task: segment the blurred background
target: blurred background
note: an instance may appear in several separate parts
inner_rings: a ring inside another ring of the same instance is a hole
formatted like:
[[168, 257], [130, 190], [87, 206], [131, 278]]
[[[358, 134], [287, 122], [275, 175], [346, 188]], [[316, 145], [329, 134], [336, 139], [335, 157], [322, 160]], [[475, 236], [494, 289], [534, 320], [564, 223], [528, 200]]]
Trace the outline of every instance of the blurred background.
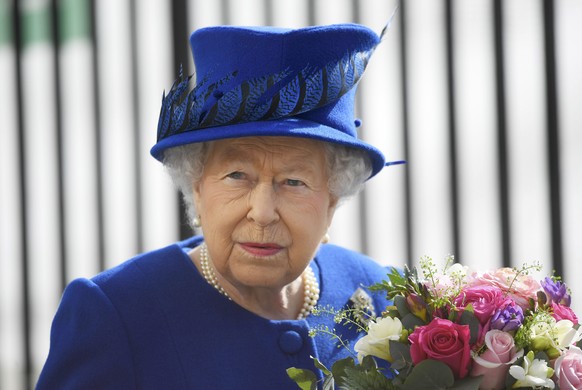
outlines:
[[[358, 21], [379, 33], [396, 7], [396, 0], [0, 0], [0, 389], [32, 389], [48, 352], [50, 325], [64, 287], [73, 278], [91, 276], [142, 251], [164, 246], [189, 235], [179, 198], [160, 165], [148, 155], [154, 140], [163, 90], [168, 91], [182, 64], [188, 73], [194, 73], [188, 45], [189, 32], [213, 24], [272, 25], [290, 27]], [[582, 0], [402, 0], [386, 40], [378, 48], [360, 85], [356, 111], [363, 120], [360, 136], [383, 150], [389, 160], [407, 159], [408, 164], [388, 168], [368, 183], [363, 193], [341, 207], [330, 232], [331, 241], [366, 253], [386, 265], [414, 264], [425, 254], [440, 262], [450, 253], [460, 262], [480, 270], [540, 261], [544, 267], [540, 277], [556, 270], [574, 290], [573, 308], [582, 314], [582, 74]]]

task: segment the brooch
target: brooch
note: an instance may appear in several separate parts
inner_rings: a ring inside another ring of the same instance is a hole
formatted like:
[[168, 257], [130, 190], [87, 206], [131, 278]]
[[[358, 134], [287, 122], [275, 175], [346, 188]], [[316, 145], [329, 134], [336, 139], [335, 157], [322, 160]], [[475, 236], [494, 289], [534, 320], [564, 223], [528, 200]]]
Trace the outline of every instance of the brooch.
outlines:
[[353, 315], [354, 319], [361, 323], [362, 325], [367, 326], [368, 322], [372, 319], [376, 317], [376, 313], [374, 308], [372, 299], [366, 291], [359, 286], [349, 299], [349, 303], [353, 310]]

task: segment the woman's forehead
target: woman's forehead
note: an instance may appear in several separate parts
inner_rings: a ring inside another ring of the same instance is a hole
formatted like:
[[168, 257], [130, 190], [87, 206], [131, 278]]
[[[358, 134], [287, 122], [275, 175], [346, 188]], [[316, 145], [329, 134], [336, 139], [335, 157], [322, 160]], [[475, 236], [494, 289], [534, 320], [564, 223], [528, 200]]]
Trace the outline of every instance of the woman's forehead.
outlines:
[[264, 136], [262, 137], [245, 137], [229, 139], [225, 139], [212, 142], [209, 152], [210, 155], [215, 154], [230, 158], [254, 158], [263, 155], [268, 155], [273, 154], [282, 159], [303, 159], [316, 160], [320, 157], [324, 157], [324, 144], [320, 141], [305, 138], [289, 137], [278, 137]]

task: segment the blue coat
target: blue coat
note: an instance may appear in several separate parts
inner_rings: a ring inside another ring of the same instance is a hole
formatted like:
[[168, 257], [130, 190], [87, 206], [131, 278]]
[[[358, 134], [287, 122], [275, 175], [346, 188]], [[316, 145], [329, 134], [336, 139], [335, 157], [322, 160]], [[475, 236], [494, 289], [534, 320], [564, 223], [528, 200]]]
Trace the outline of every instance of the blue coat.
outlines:
[[[268, 320], [255, 315], [222, 296], [202, 278], [188, 256], [186, 251], [200, 244], [201, 237], [194, 238], [138, 256], [91, 279], [76, 279], [66, 288], [52, 326], [50, 351], [37, 385], [37, 389], [274, 389], [298, 389], [285, 373], [288, 367], [308, 368], [317, 371], [310, 356], [316, 357], [328, 367], [337, 359], [350, 356], [346, 348], [338, 348], [335, 340], [325, 335], [309, 336], [310, 327], [327, 326], [351, 341], [351, 347], [362, 334], [335, 324], [331, 316], [311, 315], [305, 320]], [[368, 286], [386, 277], [387, 270], [363, 255], [327, 243], [321, 247], [311, 264], [321, 289], [318, 306], [332, 305], [335, 309], [346, 305], [354, 291], [360, 286]], [[380, 313], [388, 303], [380, 293], [369, 293], [374, 299], [376, 312]]]

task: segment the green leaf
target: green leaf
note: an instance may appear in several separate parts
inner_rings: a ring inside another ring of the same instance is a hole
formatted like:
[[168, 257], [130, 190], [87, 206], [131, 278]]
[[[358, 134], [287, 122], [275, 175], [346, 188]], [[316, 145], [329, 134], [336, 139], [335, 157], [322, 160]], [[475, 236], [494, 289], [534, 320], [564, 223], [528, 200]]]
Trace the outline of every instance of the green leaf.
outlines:
[[532, 311], [535, 310], [536, 304], [535, 300], [533, 298], [529, 298], [528, 300], [530, 308]]
[[394, 362], [398, 362], [402, 361], [406, 363], [412, 363], [410, 352], [410, 346], [400, 342], [391, 340], [389, 342], [389, 350]]
[[346, 370], [346, 377], [344, 383], [339, 388], [343, 390], [396, 390], [397, 388], [377, 369], [365, 370], [360, 366], [350, 368], [349, 366]]
[[365, 370], [374, 370], [378, 368], [377, 364], [375, 360], [372, 355], [366, 355], [362, 360], [361, 367]]
[[392, 267], [391, 272], [387, 274], [387, 280], [384, 280], [369, 287], [370, 291], [385, 291], [388, 298], [391, 299], [398, 294], [402, 294], [407, 291], [407, 282], [405, 277], [401, 275], [398, 269]]
[[293, 367], [287, 369], [287, 373], [290, 378], [297, 383], [300, 389], [305, 390], [317, 390], [317, 379], [316, 375], [312, 371], [305, 369], [300, 369]]
[[418, 326], [423, 326], [427, 324], [423, 321], [423, 320], [411, 313], [408, 313], [401, 318], [401, 322], [404, 328], [406, 329], [413, 330]]
[[479, 322], [478, 320], [472, 311], [464, 310], [460, 318], [459, 324], [464, 325], [468, 325], [470, 329], [470, 337], [471, 335], [470, 344], [473, 345], [477, 341], [479, 330]]
[[333, 375], [336, 386], [340, 387], [343, 383], [346, 373], [346, 369], [355, 367], [355, 364], [353, 358], [349, 357], [343, 359], [337, 360], [333, 365], [331, 370]]
[[396, 371], [401, 371], [407, 367], [408, 366], [406, 362], [403, 360], [395, 360], [395, 361], [391, 363], [390, 368]]
[[316, 358], [312, 357], [315, 366], [319, 369], [326, 375], [330, 375], [331, 373], [329, 369], [322, 363]]
[[456, 381], [452, 387], [449, 389], [454, 390], [473, 390], [478, 389], [483, 379], [483, 378], [482, 374], [481, 376], [473, 377], [467, 377]]
[[547, 302], [547, 297], [544, 291], [538, 291], [536, 295], [537, 295], [538, 305], [543, 307]]
[[403, 387], [406, 390], [445, 390], [454, 385], [454, 377], [450, 368], [445, 364], [439, 361], [431, 360], [424, 360], [415, 366], [405, 381]]
[[410, 311], [408, 308], [405, 297], [400, 295], [396, 295], [398, 296], [395, 296], [393, 301], [395, 306], [396, 306], [401, 317], [403, 317], [410, 313]]
[[334, 390], [335, 388], [335, 383], [333, 375], [328, 375], [330, 376], [326, 376], [323, 383], [323, 390]]
[[539, 351], [535, 353], [534, 358], [534, 359], [543, 360], [547, 362], [548, 364], [550, 361], [550, 359], [548, 355], [545, 351]]

